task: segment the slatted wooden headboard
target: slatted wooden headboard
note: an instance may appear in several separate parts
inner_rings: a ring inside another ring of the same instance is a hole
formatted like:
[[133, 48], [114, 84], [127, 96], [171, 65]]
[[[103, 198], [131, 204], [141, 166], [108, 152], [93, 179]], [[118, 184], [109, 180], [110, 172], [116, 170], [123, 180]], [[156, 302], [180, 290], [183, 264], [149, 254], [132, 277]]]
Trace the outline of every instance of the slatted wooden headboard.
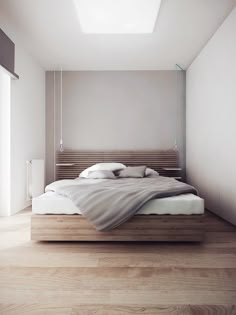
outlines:
[[57, 152], [57, 164], [68, 164], [67, 166], [61, 165], [57, 165], [57, 180], [64, 179], [72, 179], [78, 177], [81, 171], [90, 166], [96, 163], [105, 162], [119, 162], [124, 164], [128, 166], [132, 166], [145, 165], [157, 171], [162, 175], [166, 175], [167, 171], [164, 171], [163, 168], [172, 168], [179, 167], [179, 156], [178, 151], [173, 150], [161, 151], [159, 150], [151, 151], [87, 151], [69, 151]]

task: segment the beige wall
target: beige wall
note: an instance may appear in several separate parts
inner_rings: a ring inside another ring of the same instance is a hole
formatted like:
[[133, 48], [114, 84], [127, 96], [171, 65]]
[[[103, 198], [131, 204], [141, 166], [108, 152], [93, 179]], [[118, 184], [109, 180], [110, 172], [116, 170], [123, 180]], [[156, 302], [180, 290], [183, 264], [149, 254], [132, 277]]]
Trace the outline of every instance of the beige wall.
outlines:
[[235, 138], [236, 132], [236, 10], [235, 8], [187, 71], [187, 112], [186, 116], [187, 122], [186, 132], [187, 136], [186, 141], [187, 175], [188, 181], [199, 189], [200, 193], [205, 198], [207, 208], [208, 208], [236, 225], [236, 142]]
[[[184, 145], [185, 123], [184, 119], [185, 107], [185, 72], [178, 71], [179, 85], [178, 96], [176, 96], [176, 71], [101, 71], [95, 72], [63, 72], [63, 134], [65, 149], [104, 149], [125, 150], [148, 149], [173, 149], [176, 124], [176, 116], [178, 123], [178, 139], [182, 158], [180, 162], [184, 163]], [[53, 178], [53, 72], [47, 72], [46, 78], [47, 144], [46, 150], [47, 154], [47, 182], [51, 182]], [[59, 136], [59, 117], [60, 74], [56, 73], [57, 129], [56, 144], [58, 150]]]

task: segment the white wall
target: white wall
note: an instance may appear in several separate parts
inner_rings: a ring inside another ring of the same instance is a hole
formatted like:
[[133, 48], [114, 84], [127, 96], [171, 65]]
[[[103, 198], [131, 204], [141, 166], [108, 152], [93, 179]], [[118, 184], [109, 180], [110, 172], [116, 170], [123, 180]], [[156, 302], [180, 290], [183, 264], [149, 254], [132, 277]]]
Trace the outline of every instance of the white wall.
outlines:
[[[185, 71], [178, 71], [178, 95], [176, 95], [176, 71], [69, 71], [63, 73], [63, 135], [65, 148], [83, 150], [118, 150], [173, 149], [174, 143], [176, 120], [178, 124], [177, 132], [182, 166], [184, 162], [185, 148]], [[46, 78], [47, 96], [47, 182], [53, 181], [53, 72], [47, 72]], [[56, 76], [57, 130], [57, 137], [56, 142], [58, 150], [60, 131], [60, 76], [58, 72]]]
[[0, 26], [8, 36], [12, 39], [15, 44], [16, 53], [15, 58], [15, 72], [20, 76], [20, 80], [12, 80], [11, 89], [11, 215], [31, 204], [26, 199], [26, 165], [25, 161], [29, 159], [45, 158], [45, 71], [27, 51], [24, 46], [24, 43], [17, 29], [9, 18], [5, 16], [3, 12], [0, 12]]
[[11, 81], [10, 77], [6, 71], [0, 66], [0, 177], [1, 181], [0, 186], [0, 214], [5, 216], [9, 215], [11, 211], [10, 194], [11, 186], [10, 186], [11, 174], [10, 165], [11, 167], [10, 158], [10, 148], [11, 150], [10, 140], [11, 124], [10, 126], [11, 118], [11, 110], [10, 106], [11, 96]]
[[186, 130], [187, 137], [186, 142], [187, 176], [189, 182], [197, 187], [202, 195], [206, 200], [206, 206], [214, 212], [235, 224], [236, 224], [236, 142], [235, 138], [236, 134], [236, 8], [235, 8], [205, 47], [187, 71], [187, 80], [186, 97], [187, 110], [186, 117], [187, 121]]

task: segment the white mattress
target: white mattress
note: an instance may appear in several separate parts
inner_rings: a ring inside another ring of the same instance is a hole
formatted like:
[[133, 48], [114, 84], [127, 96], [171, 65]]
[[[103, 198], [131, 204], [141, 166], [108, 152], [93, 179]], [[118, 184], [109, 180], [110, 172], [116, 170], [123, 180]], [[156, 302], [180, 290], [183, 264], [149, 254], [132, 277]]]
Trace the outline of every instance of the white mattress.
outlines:
[[[176, 215], [182, 214], [185, 215], [200, 214], [204, 213], [204, 200], [201, 198], [192, 194], [186, 194], [177, 196], [152, 200], [146, 203], [135, 215], [147, 215], [154, 214], [161, 215], [165, 214]], [[80, 209], [75, 206], [71, 200], [65, 197], [59, 195], [51, 191], [49, 191], [38, 197], [33, 199], [32, 204], [32, 209], [33, 213], [38, 214], [81, 214]]]

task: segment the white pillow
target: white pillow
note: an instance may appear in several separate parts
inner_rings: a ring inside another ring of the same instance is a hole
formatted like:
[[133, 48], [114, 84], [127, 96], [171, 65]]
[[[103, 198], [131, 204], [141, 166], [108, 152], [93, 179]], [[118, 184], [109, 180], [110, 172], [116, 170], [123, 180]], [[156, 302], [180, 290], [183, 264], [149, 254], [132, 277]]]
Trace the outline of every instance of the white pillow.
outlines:
[[146, 168], [145, 173], [145, 177], [155, 177], [159, 176], [159, 173], [156, 171], [150, 168]]
[[87, 176], [88, 179], [116, 179], [116, 177], [112, 171], [104, 170], [99, 170], [97, 171], [89, 171], [88, 175]]
[[127, 167], [124, 164], [120, 163], [100, 163], [93, 165], [80, 173], [79, 177], [87, 178], [89, 172], [92, 171], [105, 170], [114, 172], [115, 171], [121, 170]]

